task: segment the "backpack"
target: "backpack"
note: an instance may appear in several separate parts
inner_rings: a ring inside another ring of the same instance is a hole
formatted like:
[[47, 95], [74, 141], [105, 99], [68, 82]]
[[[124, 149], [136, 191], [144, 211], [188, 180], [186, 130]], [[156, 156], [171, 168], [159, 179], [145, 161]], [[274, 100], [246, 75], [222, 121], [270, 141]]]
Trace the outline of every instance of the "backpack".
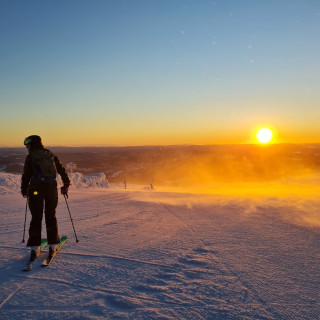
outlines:
[[35, 177], [37, 181], [46, 182], [46, 183], [50, 182], [55, 181], [56, 177], [56, 170], [54, 158], [55, 157], [49, 150], [45, 149], [36, 149], [32, 151], [31, 155], [32, 161], [35, 171]]

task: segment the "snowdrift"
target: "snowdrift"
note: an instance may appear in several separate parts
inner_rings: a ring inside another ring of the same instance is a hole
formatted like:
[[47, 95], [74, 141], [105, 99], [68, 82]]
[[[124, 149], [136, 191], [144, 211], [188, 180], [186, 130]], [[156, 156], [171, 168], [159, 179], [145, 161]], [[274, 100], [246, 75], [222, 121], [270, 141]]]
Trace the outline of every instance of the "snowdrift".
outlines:
[[71, 182], [71, 186], [75, 187], [76, 188], [109, 188], [109, 184], [104, 173], [97, 173], [86, 175], [85, 176], [78, 172], [70, 174], [69, 173], [69, 178]]
[[4, 194], [7, 192], [11, 193], [11, 192], [15, 191], [20, 190], [21, 180], [21, 175], [12, 174], [8, 173], [0, 172], [0, 194]]
[[[77, 171], [76, 173], [68, 174], [69, 178], [71, 182], [71, 187], [76, 188], [109, 188], [109, 184], [107, 179], [104, 173], [96, 173], [87, 175], [83, 175]], [[21, 179], [21, 175], [2, 172], [0, 172], [0, 193], [4, 194], [7, 192], [11, 193], [13, 192], [20, 191]], [[58, 177], [58, 186], [61, 186], [62, 184], [60, 177]]]

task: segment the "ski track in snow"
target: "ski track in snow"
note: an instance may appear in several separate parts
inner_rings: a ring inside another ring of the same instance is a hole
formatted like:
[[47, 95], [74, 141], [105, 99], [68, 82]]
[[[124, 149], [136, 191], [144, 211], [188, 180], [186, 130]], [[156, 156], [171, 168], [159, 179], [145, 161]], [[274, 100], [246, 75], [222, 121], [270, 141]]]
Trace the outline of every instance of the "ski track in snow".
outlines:
[[288, 212], [298, 210], [293, 207], [274, 200], [273, 205], [262, 203], [250, 206], [250, 201], [185, 194], [153, 192], [149, 191], [70, 189], [69, 205], [80, 243], [76, 243], [65, 203], [60, 200], [57, 212], [60, 234], [68, 236], [68, 241], [48, 268], [41, 268], [41, 262], [47, 253], [45, 249], [30, 273], [21, 272], [30, 252], [20, 243], [22, 238], [25, 202], [17, 192], [0, 193], [2, 227], [0, 233], [0, 319], [216, 319], [320, 319], [319, 295], [320, 283], [320, 228], [302, 226], [288, 220]]

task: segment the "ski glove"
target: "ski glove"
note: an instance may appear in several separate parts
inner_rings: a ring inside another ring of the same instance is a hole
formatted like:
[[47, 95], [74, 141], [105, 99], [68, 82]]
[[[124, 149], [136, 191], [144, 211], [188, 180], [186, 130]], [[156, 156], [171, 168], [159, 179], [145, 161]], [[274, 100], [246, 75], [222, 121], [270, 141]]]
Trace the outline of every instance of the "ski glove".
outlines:
[[67, 199], [68, 197], [68, 192], [69, 184], [64, 184], [62, 188], [61, 186], [61, 194], [65, 196]]

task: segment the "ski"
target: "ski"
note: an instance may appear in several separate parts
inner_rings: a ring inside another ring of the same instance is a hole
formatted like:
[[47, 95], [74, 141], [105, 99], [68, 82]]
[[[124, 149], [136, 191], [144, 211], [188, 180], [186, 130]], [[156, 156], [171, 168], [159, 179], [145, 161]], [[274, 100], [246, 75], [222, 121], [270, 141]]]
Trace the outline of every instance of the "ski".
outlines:
[[66, 236], [62, 236], [60, 239], [60, 241], [55, 251], [53, 252], [50, 251], [50, 247], [49, 250], [49, 254], [47, 258], [42, 262], [42, 267], [46, 267], [49, 266], [52, 261], [61, 248], [66, 242], [67, 241], [67, 237]]
[[45, 238], [41, 240], [40, 249], [38, 253], [35, 258], [31, 261], [31, 260], [27, 262], [27, 263], [23, 269], [23, 271], [28, 272], [26, 271], [31, 271], [33, 267], [33, 263], [35, 260], [40, 254], [43, 249], [46, 246], [47, 242], [47, 238], [46, 240]]

